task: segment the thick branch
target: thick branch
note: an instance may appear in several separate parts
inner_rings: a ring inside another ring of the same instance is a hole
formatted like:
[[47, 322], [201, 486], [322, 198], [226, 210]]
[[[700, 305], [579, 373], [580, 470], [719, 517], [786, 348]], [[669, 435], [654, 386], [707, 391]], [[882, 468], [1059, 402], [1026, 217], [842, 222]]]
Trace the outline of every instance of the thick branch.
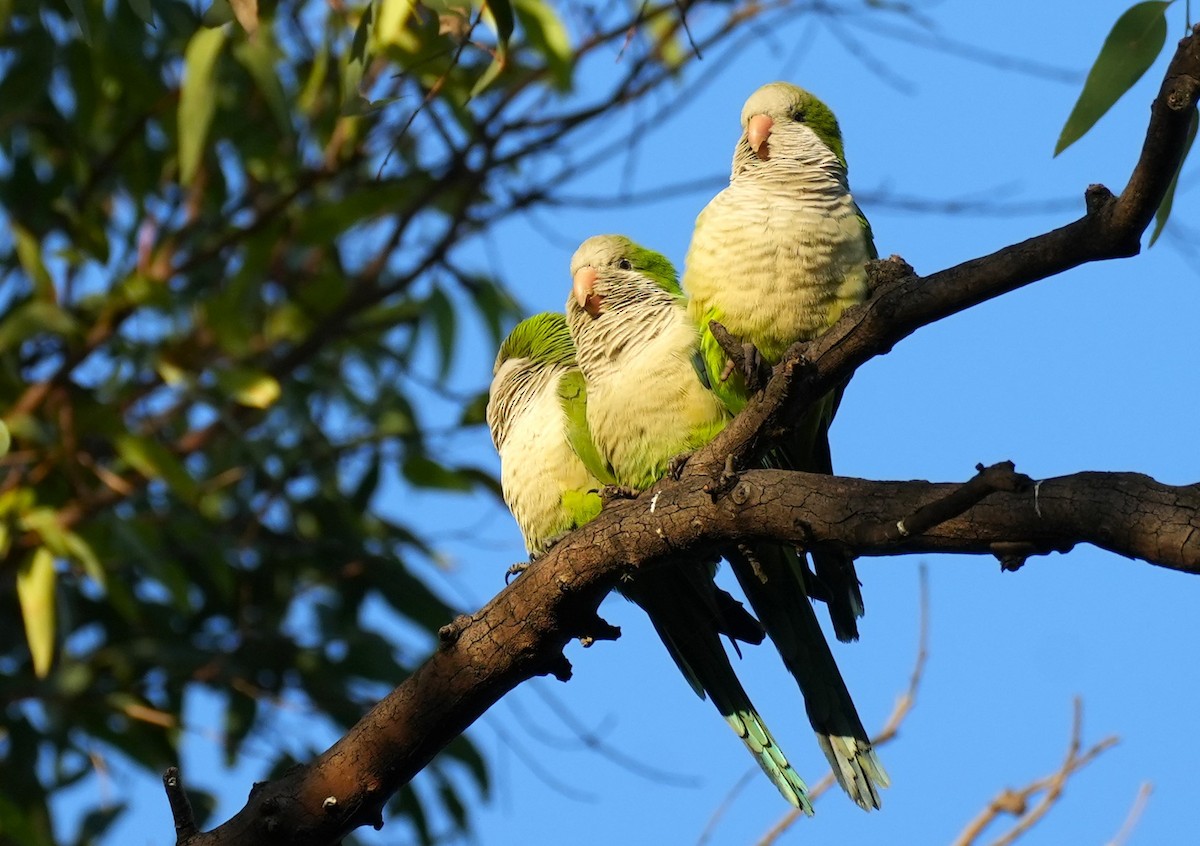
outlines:
[[253, 792], [244, 810], [220, 828], [187, 840], [185, 845], [280, 842], [325, 845], [359, 824], [379, 822], [382, 802], [419, 771], [449, 742], [516, 685], [538, 674], [570, 675], [560, 649], [573, 637], [595, 637], [598, 624], [595, 608], [624, 572], [684, 548], [758, 537], [844, 542], [864, 556], [936, 551], [992, 554], [994, 544], [1019, 543], [1041, 551], [1066, 550], [1082, 542], [1181, 571], [1200, 573], [1200, 486], [1171, 487], [1137, 474], [1087, 473], [1047, 480], [1014, 492], [1000, 491], [924, 533], [887, 541], [877, 530], [963, 489], [959, 483], [879, 482], [759, 469], [742, 475], [727, 495], [715, 500], [698, 485], [665, 481], [652, 495], [611, 504], [598, 518], [563, 541], [474, 615], [460, 617], [444, 629], [440, 650], [315, 762]]

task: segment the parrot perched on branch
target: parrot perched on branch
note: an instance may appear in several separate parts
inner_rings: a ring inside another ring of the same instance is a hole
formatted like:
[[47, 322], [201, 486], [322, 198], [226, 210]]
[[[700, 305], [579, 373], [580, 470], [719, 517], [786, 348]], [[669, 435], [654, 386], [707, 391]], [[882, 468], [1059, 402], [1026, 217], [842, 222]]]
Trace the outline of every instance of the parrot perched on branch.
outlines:
[[[501, 481], [504, 498], [517, 521], [531, 555], [541, 555], [564, 534], [594, 518], [602, 505], [597, 491], [602, 484], [616, 481], [590, 438], [586, 414], [587, 392], [563, 315], [543, 313], [529, 318], [517, 325], [503, 343], [496, 359], [486, 418], [501, 461]], [[812, 814], [805, 784], [786, 759], [739, 682], [720, 638], [721, 634], [755, 645], [763, 641], [763, 629], [741, 604], [714, 584], [715, 562], [691, 559], [664, 563], [624, 580], [617, 589], [646, 612], [677, 665], [698, 696], [708, 696], [790, 804]], [[713, 411], [724, 414], [719, 404]]]
[[[672, 265], [662, 256], [618, 235], [591, 237], [580, 246], [572, 260], [573, 294], [567, 302], [567, 321], [588, 392], [586, 419], [596, 448], [618, 484], [642, 491], [662, 477], [678, 456], [692, 452], [712, 439], [730, 419], [730, 411], [711, 388], [721, 367], [715, 356], [705, 359], [700, 348], [700, 330], [691, 317]], [[801, 689], [811, 724], [841, 786], [863, 809], [879, 808], [878, 788], [889, 781], [870, 743], [807, 596], [802, 562], [789, 545], [761, 543], [723, 550], [754, 611]]]
[[[698, 217], [686, 259], [683, 287], [688, 292], [692, 317], [701, 328], [703, 353], [722, 362], [714, 388], [735, 414], [747, 400], [746, 382], [741, 373], [729, 374], [725, 354], [709, 329], [709, 321], [718, 321], [735, 338], [755, 349], [765, 363], [774, 366], [793, 343], [813, 339], [833, 325], [847, 308], [864, 300], [867, 294], [866, 261], [877, 257], [870, 226], [849, 192], [842, 139], [835, 116], [825, 104], [805, 90], [783, 81], [759, 87], [746, 102], [741, 113], [742, 133], [735, 147], [730, 184], [713, 198]], [[836, 635], [843, 641], [858, 639], [857, 621], [865, 609], [852, 558], [839, 549], [810, 549]], [[814, 405], [796, 428], [796, 435], [767, 457], [772, 465], [805, 472], [832, 473], [827, 433], [841, 396], [841, 387]]]

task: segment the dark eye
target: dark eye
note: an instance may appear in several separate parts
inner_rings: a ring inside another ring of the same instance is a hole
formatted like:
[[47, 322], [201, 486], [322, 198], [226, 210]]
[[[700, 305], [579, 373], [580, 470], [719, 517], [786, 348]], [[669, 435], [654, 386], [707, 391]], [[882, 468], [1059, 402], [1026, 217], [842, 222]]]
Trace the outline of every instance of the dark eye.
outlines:
[[627, 259], [623, 258], [618, 261], [618, 267], [623, 270], [632, 270], [632, 263]]
[[801, 108], [797, 108], [792, 114], [792, 119], [798, 122], [804, 122], [805, 118], [805, 111]]

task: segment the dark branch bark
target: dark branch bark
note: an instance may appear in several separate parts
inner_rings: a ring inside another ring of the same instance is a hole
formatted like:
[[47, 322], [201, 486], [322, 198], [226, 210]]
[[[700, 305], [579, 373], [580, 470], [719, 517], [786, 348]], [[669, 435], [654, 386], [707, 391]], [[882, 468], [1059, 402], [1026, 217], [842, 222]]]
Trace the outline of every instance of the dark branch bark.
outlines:
[[170, 767], [165, 772], [162, 779], [174, 820], [178, 845], [184, 843], [197, 833], [193, 810], [184, 790], [177, 767]]
[[[873, 295], [822, 337], [789, 353], [761, 395], [715, 440], [690, 460], [679, 481], [667, 480], [635, 500], [611, 502], [597, 519], [567, 538], [477, 613], [459, 618], [444, 629], [438, 651], [320, 758], [254, 790], [242, 811], [214, 831], [180, 838], [180, 844], [331, 844], [358, 825], [380, 825], [382, 804], [442, 748], [516, 685], [540, 673], [568, 679], [571, 670], [561, 650], [571, 638], [616, 635], [596, 614], [597, 605], [623, 573], [681, 550], [761, 537], [845, 543], [859, 555], [946, 552], [993, 554], [1009, 567], [1031, 554], [1068, 550], [1078, 543], [1091, 543], [1121, 555], [1188, 573], [1200, 573], [1200, 485], [1173, 488], [1137, 474], [1085, 473], [1023, 485], [1018, 478], [963, 483], [883, 482], [760, 470], [731, 477], [723, 472], [729, 458], [735, 468], [748, 466], [804, 407], [844, 380], [858, 367], [924, 325], [1085, 262], [1136, 255], [1140, 240], [1182, 158], [1187, 127], [1200, 92], [1200, 32], [1200, 27], [1181, 42], [1154, 106], [1142, 154], [1124, 191], [1116, 198], [1099, 185], [1088, 188], [1086, 216], [1059, 229], [922, 279], [894, 260], [872, 267]], [[904, 520], [905, 531], [890, 531]]]

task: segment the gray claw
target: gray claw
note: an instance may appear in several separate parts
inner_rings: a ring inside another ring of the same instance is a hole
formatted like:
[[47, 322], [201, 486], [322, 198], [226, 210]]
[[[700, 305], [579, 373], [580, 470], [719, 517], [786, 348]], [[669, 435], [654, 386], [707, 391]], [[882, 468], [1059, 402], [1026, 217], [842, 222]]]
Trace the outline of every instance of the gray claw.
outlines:
[[761, 353], [754, 344], [747, 342], [742, 344], [743, 356], [743, 377], [748, 390], [752, 393], [756, 393], [764, 388], [771, 375], [771, 368], [764, 359]]
[[640, 493], [629, 486], [613, 485], [605, 485], [599, 489], [598, 494], [604, 503], [620, 499], [635, 499]]
[[667, 467], [667, 471], [675, 482], [679, 480], [685, 467], [693, 452], [682, 453], [671, 458], [668, 462]]

